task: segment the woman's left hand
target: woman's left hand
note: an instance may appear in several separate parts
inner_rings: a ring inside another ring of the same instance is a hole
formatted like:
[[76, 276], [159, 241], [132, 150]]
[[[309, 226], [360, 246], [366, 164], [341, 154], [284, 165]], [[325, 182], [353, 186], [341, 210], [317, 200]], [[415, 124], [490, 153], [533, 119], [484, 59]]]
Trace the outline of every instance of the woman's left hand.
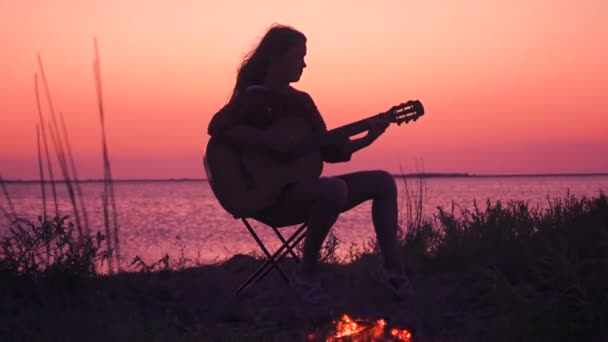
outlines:
[[373, 140], [374, 140], [384, 133], [387, 128], [390, 124], [390, 120], [386, 117], [383, 116], [379, 117], [373, 118], [368, 121], [368, 137], [369, 137]]

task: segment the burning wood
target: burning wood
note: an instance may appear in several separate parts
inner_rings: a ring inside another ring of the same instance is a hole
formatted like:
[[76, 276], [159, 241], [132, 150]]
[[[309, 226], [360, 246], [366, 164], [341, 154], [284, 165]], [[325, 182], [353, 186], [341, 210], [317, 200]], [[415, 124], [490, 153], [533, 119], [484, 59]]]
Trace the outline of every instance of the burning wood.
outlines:
[[[338, 320], [333, 322], [335, 327], [329, 336], [324, 339], [325, 342], [340, 342], [344, 341], [357, 342], [371, 342], [392, 341], [411, 342], [412, 335], [407, 329], [390, 328], [390, 332], [385, 331], [387, 324], [384, 319], [379, 319], [374, 322], [363, 320], [353, 320], [346, 313]], [[312, 333], [308, 335], [308, 341], [323, 341], [323, 339], [319, 339], [316, 334]]]

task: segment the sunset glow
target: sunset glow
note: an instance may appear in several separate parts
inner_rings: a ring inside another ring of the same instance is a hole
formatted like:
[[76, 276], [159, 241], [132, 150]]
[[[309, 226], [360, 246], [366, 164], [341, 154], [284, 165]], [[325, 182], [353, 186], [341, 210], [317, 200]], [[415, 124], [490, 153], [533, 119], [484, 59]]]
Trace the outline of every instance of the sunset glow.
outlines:
[[25, 0], [0, 2], [0, 76], [0, 172], [5, 179], [38, 179], [36, 140], [37, 117], [33, 76], [37, 69], [36, 53], [42, 56], [56, 111], [64, 113], [80, 178], [103, 178], [101, 135], [92, 67], [94, 37], [99, 43], [105, 102], [108, 146], [115, 178], [203, 178], [202, 157], [208, 137], [205, 129], [212, 115], [226, 102], [234, 82], [238, 62], [272, 23], [290, 24], [308, 36], [307, 68], [296, 87], [311, 94], [330, 128], [363, 118], [411, 99], [418, 99], [425, 105], [426, 115], [413, 124], [391, 127], [373, 146], [355, 155], [350, 163], [327, 166], [326, 174], [376, 168], [399, 172], [401, 164], [405, 171], [458, 172], [480, 174], [608, 172], [608, 22], [608, 1], [416, 1], [309, 1], [298, 4], [284, 1], [74, 1]]

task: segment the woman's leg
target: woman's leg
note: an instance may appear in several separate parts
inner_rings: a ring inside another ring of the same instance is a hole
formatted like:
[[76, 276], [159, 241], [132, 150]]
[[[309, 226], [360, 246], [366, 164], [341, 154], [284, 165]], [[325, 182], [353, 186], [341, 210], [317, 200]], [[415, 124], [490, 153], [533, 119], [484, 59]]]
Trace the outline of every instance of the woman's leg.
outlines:
[[380, 248], [383, 255], [385, 268], [390, 272], [400, 274], [404, 271], [399, 253], [399, 247], [397, 239], [398, 220], [397, 203], [397, 189], [393, 176], [384, 171], [362, 171], [338, 176], [336, 176], [346, 183], [348, 190], [348, 194], [347, 203], [342, 211], [349, 210], [367, 200], [373, 200], [372, 207], [372, 219]]
[[292, 225], [307, 221], [308, 225], [303, 252], [301, 270], [301, 276], [309, 281], [317, 278], [317, 264], [321, 247], [329, 231], [337, 219], [340, 213], [347, 203], [347, 185], [341, 178], [323, 178], [307, 180], [290, 185], [283, 194], [279, 202], [266, 217], [260, 219], [265, 222], [277, 226]]

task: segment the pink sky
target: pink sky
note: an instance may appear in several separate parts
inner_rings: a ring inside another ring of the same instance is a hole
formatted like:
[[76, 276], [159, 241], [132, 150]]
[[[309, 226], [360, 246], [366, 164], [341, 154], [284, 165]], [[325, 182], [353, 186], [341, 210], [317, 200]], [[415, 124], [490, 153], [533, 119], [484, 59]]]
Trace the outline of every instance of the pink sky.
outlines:
[[36, 52], [42, 55], [56, 110], [64, 113], [81, 179], [103, 177], [100, 129], [91, 64], [94, 55], [93, 38], [97, 37], [100, 47], [105, 96], [107, 133], [114, 178], [204, 178], [201, 160], [207, 140], [206, 127], [213, 113], [224, 104], [233, 86], [237, 64], [272, 22], [291, 24], [308, 35], [308, 67], [296, 87], [311, 93], [331, 128], [357, 120], [411, 99], [421, 99], [428, 113], [418, 121], [403, 127], [392, 126], [374, 145], [354, 156], [352, 162], [326, 167], [327, 174], [375, 168], [398, 172], [401, 164], [406, 172], [465, 172], [478, 174], [608, 172], [608, 27], [606, 20], [608, 5], [606, 1], [374, 1], [310, 1], [296, 5], [286, 1], [25, 1], [0, 2], [0, 95], [0, 173], [6, 179], [38, 177], [35, 127], [38, 122], [34, 94], [34, 74], [37, 70]]

